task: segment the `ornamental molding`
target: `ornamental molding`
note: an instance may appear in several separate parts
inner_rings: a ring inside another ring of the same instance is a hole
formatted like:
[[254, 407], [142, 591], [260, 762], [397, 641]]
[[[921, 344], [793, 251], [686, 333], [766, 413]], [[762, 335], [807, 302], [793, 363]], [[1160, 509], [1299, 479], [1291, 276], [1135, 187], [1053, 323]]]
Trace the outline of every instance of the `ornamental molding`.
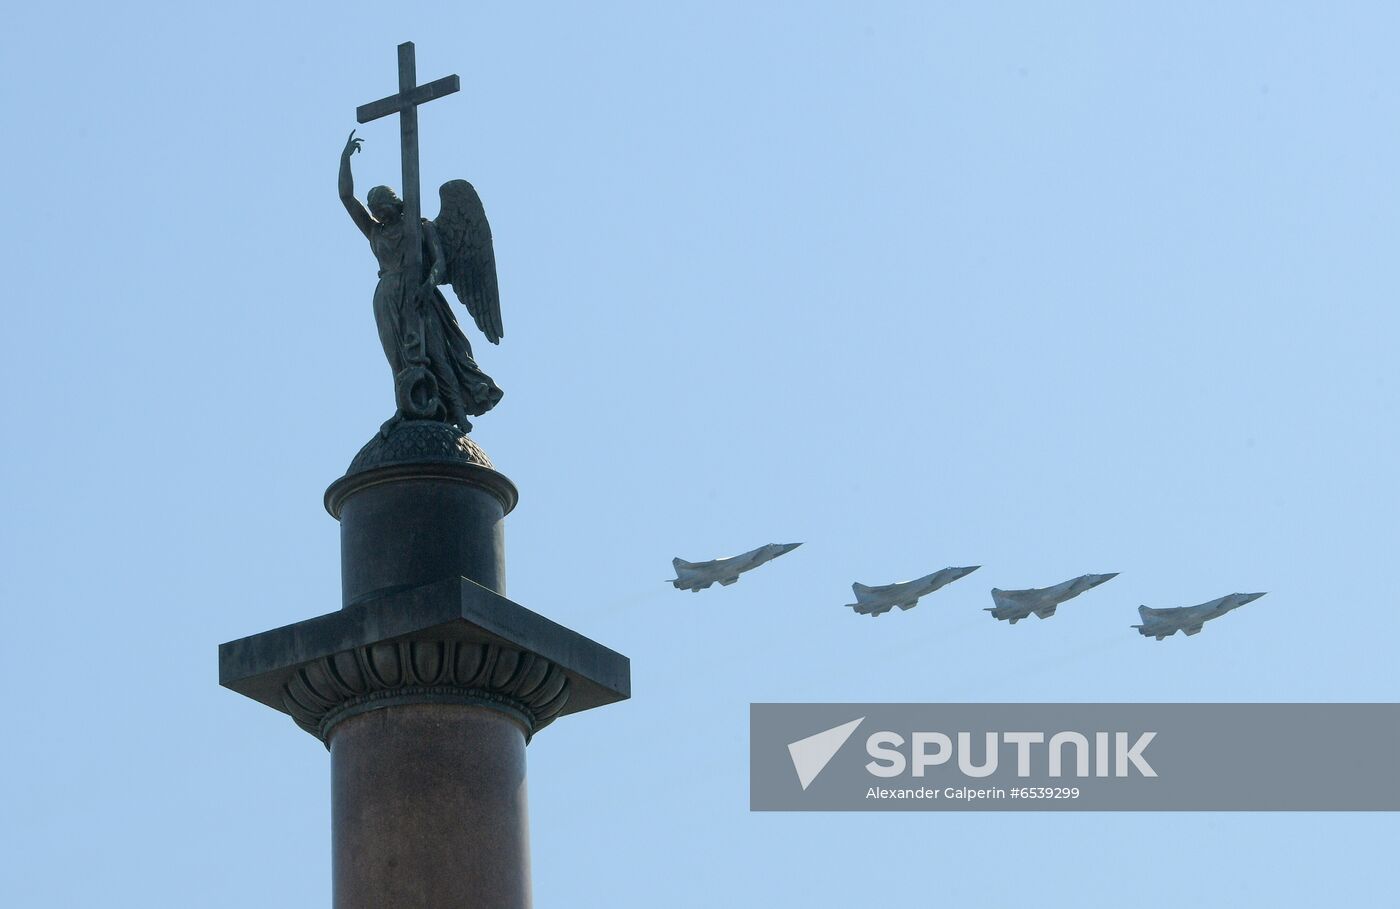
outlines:
[[502, 711], [522, 723], [528, 739], [560, 714], [568, 700], [570, 685], [564, 670], [533, 653], [493, 643], [445, 640], [378, 642], [316, 660], [296, 670], [282, 688], [283, 706], [299, 726], [329, 746], [329, 736], [339, 722], [372, 710], [412, 703], [440, 703], [482, 706]]

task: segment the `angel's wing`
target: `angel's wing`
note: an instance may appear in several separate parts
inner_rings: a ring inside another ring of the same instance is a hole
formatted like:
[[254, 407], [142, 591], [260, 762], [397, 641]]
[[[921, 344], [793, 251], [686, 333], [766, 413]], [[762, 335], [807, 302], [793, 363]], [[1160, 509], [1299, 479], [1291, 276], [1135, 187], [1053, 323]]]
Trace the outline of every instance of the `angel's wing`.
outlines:
[[481, 201], [473, 186], [465, 180], [451, 180], [440, 187], [441, 210], [434, 224], [442, 243], [447, 279], [485, 337], [493, 344], [498, 343], [503, 335], [494, 255], [490, 230]]

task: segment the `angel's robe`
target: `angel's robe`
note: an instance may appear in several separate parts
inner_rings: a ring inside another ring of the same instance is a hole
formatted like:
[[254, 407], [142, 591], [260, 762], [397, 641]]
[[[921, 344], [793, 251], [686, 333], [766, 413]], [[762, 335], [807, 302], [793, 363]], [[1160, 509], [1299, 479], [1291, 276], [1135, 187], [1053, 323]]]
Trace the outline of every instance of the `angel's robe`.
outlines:
[[405, 270], [405, 253], [402, 221], [386, 225], [376, 221], [371, 224], [369, 242], [381, 269], [372, 304], [380, 339], [388, 362], [396, 377], [409, 366], [424, 365], [436, 380], [438, 397], [446, 409], [445, 419], [451, 423], [466, 415], [478, 416], [492, 409], [504, 393], [475, 363], [468, 340], [442, 293], [436, 288], [422, 295], [415, 292], [427, 278], [433, 255], [425, 242], [430, 225], [425, 221], [421, 235], [425, 240], [420, 274], [410, 276]]

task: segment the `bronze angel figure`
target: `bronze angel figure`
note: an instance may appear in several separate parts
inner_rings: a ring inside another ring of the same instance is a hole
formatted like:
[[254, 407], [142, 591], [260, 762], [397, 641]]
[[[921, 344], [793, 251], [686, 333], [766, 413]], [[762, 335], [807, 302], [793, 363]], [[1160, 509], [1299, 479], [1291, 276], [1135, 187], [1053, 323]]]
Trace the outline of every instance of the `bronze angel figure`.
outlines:
[[503, 334], [492, 239], [483, 206], [474, 188], [465, 180], [451, 180], [440, 187], [441, 208], [437, 220], [422, 219], [420, 273], [408, 274], [402, 202], [388, 186], [373, 187], [364, 206], [354, 196], [350, 159], [364, 142], [352, 132], [341, 155], [339, 195], [353, 221], [369, 241], [379, 265], [379, 278], [372, 303], [380, 341], [395, 377], [398, 412], [384, 427], [383, 432], [402, 419], [439, 420], [470, 431], [469, 417], [489, 412], [502, 397], [502, 391], [476, 364], [468, 340], [438, 286], [449, 282], [487, 340], [496, 345]]

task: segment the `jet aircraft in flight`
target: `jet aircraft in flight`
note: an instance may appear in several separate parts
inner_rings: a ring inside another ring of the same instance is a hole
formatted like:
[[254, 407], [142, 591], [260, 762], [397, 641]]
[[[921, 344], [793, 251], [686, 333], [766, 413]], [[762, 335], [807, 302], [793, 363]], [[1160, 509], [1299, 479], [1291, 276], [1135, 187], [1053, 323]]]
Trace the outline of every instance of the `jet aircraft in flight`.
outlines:
[[1042, 619], [1053, 616], [1058, 605], [1118, 576], [1116, 573], [1083, 575], [1057, 585], [1041, 589], [1008, 590], [992, 589], [991, 594], [996, 606], [984, 608], [997, 620], [1008, 620], [1012, 625], [1033, 613]]
[[896, 606], [904, 610], [912, 609], [921, 597], [969, 574], [981, 566], [949, 567], [920, 578], [910, 581], [875, 587], [854, 583], [852, 588], [857, 600], [855, 604], [845, 604], [860, 614], [878, 617]]
[[676, 558], [672, 560], [678, 578], [667, 581], [679, 589], [698, 592], [717, 582], [725, 586], [735, 584], [741, 573], [748, 571], [789, 552], [798, 547], [802, 543], [768, 544], [736, 556], [695, 563]]
[[1196, 606], [1158, 609], [1150, 608], [1144, 605], [1139, 607], [1142, 624], [1133, 626], [1144, 636], [1153, 637], [1160, 641], [1180, 630], [1189, 636], [1201, 632], [1204, 622], [1223, 616], [1230, 611], [1266, 595], [1262, 593], [1234, 593]]

